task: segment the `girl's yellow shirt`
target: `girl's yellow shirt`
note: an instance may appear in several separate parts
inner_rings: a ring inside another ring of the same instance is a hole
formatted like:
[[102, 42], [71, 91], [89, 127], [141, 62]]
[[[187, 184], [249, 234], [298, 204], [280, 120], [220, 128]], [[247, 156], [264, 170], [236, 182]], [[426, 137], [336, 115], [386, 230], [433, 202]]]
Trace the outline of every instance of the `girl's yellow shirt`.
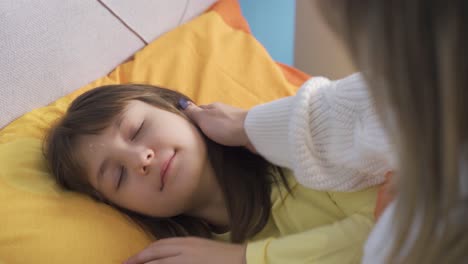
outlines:
[[[290, 171], [284, 169], [292, 192], [288, 193], [284, 186], [272, 188], [272, 211], [268, 222], [261, 232], [248, 241], [246, 254], [247, 264], [261, 264], [266, 263], [270, 264], [283, 263], [293, 264], [298, 263], [319, 263], [323, 264], [334, 263], [340, 264], [349, 263], [360, 263], [364, 244], [374, 224], [373, 213], [376, 201], [377, 187], [370, 188], [362, 191], [354, 192], [328, 192], [309, 189], [297, 183]], [[227, 241], [229, 237], [229, 232], [221, 235], [216, 235], [217, 239]]]

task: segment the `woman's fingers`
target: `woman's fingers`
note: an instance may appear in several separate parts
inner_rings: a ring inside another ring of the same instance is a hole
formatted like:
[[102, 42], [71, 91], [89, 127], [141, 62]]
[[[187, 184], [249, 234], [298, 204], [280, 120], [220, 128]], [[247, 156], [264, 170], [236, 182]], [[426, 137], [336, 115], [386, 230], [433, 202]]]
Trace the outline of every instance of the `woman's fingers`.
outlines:
[[206, 110], [207, 109], [214, 109], [215, 107], [215, 105], [213, 104], [209, 104], [207, 105], [199, 105], [199, 107]]
[[204, 108], [196, 105], [194, 103], [190, 102], [185, 102], [185, 103], [181, 100], [180, 99], [179, 104], [183, 110], [183, 111], [187, 116], [198, 124], [200, 120], [201, 113], [203, 112]]
[[242, 109], [231, 106], [221, 103], [214, 103], [206, 105], [198, 106], [191, 102], [187, 102], [182, 100], [179, 103], [184, 112], [202, 131], [207, 137], [221, 145], [232, 146], [241, 146], [246, 147], [255, 153], [255, 149], [251, 145], [244, 128], [244, 122], [247, 115], [247, 111]]

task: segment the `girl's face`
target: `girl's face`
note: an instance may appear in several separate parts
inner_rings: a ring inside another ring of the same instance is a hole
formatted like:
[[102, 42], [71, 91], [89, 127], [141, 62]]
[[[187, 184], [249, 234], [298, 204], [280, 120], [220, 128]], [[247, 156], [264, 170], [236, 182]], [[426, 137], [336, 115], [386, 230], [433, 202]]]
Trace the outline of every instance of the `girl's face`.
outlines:
[[78, 156], [81, 160], [87, 174], [89, 183], [108, 200], [122, 207], [147, 215], [158, 217], [170, 217], [193, 210], [203, 198], [210, 194], [205, 186], [213, 186], [214, 179], [212, 169], [208, 160], [205, 142], [195, 126], [179, 115], [163, 110], [143, 102], [134, 100], [129, 102], [125, 110], [113, 120], [112, 125], [98, 135], [87, 135], [79, 137], [77, 146]]

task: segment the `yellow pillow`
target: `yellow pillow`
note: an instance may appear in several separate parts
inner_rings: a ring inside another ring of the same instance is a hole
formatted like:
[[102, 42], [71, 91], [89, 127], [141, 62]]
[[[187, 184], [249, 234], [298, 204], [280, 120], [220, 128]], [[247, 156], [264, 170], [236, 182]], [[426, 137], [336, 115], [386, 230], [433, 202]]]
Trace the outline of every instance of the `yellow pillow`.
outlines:
[[[108, 206], [93, 201], [87, 197], [76, 193], [65, 192], [58, 187], [49, 173], [42, 155], [42, 141], [52, 123], [64, 113], [72, 100], [81, 93], [101, 85], [132, 82], [153, 84], [177, 90], [188, 95], [198, 103], [220, 101], [242, 107], [250, 107], [256, 104], [293, 94], [298, 88], [284, 77], [294, 75], [294, 69], [287, 71], [272, 60], [262, 46], [245, 29], [233, 27], [232, 10], [224, 7], [233, 6], [238, 9], [238, 2], [230, 0], [222, 0], [213, 10], [161, 37], [136, 54], [132, 60], [119, 66], [110, 74], [45, 107], [34, 110], [15, 121], [0, 131], [0, 262], [13, 263], [119, 263], [145, 247], [152, 240], [139, 227], [124, 216]], [[307, 76], [298, 72], [296, 81]], [[227, 17], [225, 11], [230, 10]]]

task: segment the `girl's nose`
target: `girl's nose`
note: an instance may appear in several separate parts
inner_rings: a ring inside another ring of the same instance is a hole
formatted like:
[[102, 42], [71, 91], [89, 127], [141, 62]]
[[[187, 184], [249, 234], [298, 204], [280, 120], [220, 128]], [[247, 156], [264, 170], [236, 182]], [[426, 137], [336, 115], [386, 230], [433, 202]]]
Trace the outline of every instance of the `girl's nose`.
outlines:
[[154, 152], [150, 149], [145, 149], [140, 155], [140, 162], [138, 170], [139, 174], [143, 175], [147, 175], [149, 172], [150, 165], [152, 164], [154, 157]]

